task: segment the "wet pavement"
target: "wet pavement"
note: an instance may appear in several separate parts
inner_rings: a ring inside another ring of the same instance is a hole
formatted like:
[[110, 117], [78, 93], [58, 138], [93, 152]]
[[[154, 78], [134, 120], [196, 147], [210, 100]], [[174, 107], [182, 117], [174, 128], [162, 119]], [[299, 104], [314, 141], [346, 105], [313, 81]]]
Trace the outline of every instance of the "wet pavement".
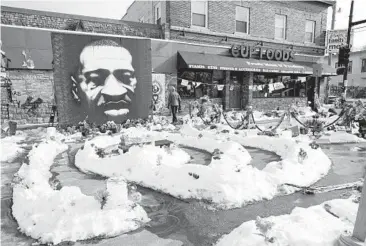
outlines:
[[[80, 242], [74, 245], [147, 245], [137, 239], [143, 237], [151, 238], [152, 234], [162, 238], [178, 240], [184, 245], [195, 245], [200, 246], [211, 245], [217, 241], [222, 235], [230, 232], [244, 222], [254, 219], [258, 216], [265, 217], [290, 213], [295, 206], [307, 207], [319, 204], [328, 200], [348, 196], [349, 192], [343, 190], [313, 195], [305, 195], [297, 193], [286, 196], [276, 197], [271, 200], [259, 202], [237, 209], [215, 211], [206, 209], [205, 204], [197, 201], [183, 201], [167, 195], [142, 187], [137, 188], [143, 197], [140, 204], [145, 209], [152, 221], [144, 228], [120, 237], [102, 240], [91, 240]], [[330, 185], [356, 181], [363, 176], [366, 165], [366, 142], [357, 144], [328, 144], [320, 146], [331, 159], [333, 163], [332, 169], [326, 177], [319, 181], [316, 185]], [[21, 163], [25, 158], [26, 152], [12, 163], [1, 163], [1, 187], [2, 191], [1, 210], [1, 245], [7, 246], [16, 245], [31, 245], [34, 240], [18, 232], [16, 222], [11, 215], [11, 181], [15, 172], [19, 169]], [[85, 195], [94, 195], [100, 190], [105, 189], [105, 179], [97, 175], [85, 174], [79, 171], [74, 165], [74, 157], [81, 144], [73, 144], [68, 151], [61, 154], [57, 157], [51, 170], [62, 186], [78, 186]], [[273, 153], [253, 148], [247, 148], [253, 159], [251, 164], [262, 170], [268, 162], [280, 160], [278, 156]], [[191, 162], [208, 166], [211, 157], [210, 153], [192, 148], [183, 147], [185, 151], [192, 156]], [[35, 136], [28, 143], [34, 142]]]

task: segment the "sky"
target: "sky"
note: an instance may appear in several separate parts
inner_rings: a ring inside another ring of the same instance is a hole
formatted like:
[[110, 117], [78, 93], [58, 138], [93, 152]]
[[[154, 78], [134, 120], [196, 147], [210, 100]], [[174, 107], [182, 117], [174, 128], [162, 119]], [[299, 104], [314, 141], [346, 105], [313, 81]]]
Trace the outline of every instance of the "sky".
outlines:
[[[2, 0], [1, 5], [6, 6], [25, 8], [57, 12], [90, 16], [115, 19], [121, 19], [132, 2], [134, 0], [57, 0], [50, 0], [46, 1], [42, 0]], [[351, 0], [337, 0], [336, 18], [335, 29], [346, 29], [348, 25], [348, 18], [350, 10], [350, 6]], [[353, 46], [354, 49], [366, 48], [366, 24], [355, 27], [354, 33]], [[356, 21], [366, 19], [366, 0], [355, 0], [354, 9], [354, 14], [353, 21]], [[331, 12], [331, 8], [329, 8], [328, 15], [328, 30], [330, 27], [332, 14]]]
[[[348, 19], [350, 12], [351, 0], [337, 0], [336, 10], [336, 14], [335, 29], [347, 29], [348, 25]], [[352, 50], [366, 49], [366, 24], [362, 24], [354, 27], [353, 31], [354, 33], [352, 48]], [[354, 8], [352, 21], [355, 22], [355, 21], [366, 20], [366, 0], [354, 0]], [[328, 19], [327, 28], [330, 29], [331, 23], [332, 10], [333, 9], [329, 8], [328, 15]]]
[[121, 19], [125, 13], [127, 9], [134, 0], [74, 0], [76, 1], [68, 0], [50, 0], [46, 1], [36, 0], [24, 0], [20, 1], [16, 0], [2, 0], [1, 5], [5, 6], [25, 8], [39, 10], [82, 15], [114, 19]]

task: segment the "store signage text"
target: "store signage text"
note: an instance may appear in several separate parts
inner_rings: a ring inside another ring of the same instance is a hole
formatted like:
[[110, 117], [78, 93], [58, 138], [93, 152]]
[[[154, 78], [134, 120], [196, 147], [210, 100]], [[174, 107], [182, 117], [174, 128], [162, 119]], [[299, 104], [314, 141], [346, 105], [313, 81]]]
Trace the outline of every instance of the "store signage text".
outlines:
[[262, 59], [272, 60], [283, 61], [292, 61], [294, 58], [294, 52], [290, 50], [273, 49], [269, 48], [261, 47], [254, 47], [247, 45], [233, 45], [230, 50], [232, 57], [252, 58], [256, 56], [257, 58]]
[[331, 53], [338, 53], [340, 47], [346, 44], [347, 42], [347, 30], [330, 30], [328, 31], [327, 32], [327, 51]]

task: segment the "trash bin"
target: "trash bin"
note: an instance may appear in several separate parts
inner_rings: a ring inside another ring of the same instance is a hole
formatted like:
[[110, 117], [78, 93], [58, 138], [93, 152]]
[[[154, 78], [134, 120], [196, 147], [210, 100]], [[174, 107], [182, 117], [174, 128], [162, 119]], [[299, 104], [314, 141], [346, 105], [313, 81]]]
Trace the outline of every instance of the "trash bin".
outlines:
[[8, 122], [9, 126], [9, 135], [14, 135], [16, 134], [17, 126], [17, 122], [11, 121]]

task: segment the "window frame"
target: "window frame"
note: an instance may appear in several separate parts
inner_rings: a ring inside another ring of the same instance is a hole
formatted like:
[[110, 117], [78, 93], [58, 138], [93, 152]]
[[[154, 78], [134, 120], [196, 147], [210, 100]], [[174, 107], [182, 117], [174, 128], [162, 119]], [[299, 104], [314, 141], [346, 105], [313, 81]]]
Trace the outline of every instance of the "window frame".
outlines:
[[[316, 21], [308, 19], [306, 19], [305, 26], [305, 43], [315, 43], [315, 35], [316, 25]], [[311, 41], [306, 40], [306, 36], [307, 32], [306, 27], [307, 29], [307, 23], [311, 23], [313, 24], [312, 29], [312, 37]]]
[[348, 64], [348, 73], [352, 74], [350, 73], [352, 73], [352, 68], [353, 62], [350, 60]]
[[361, 73], [365, 73], [366, 71], [366, 58], [362, 58], [361, 61]]
[[[154, 24], [162, 25], [161, 24], [161, 4], [160, 2], [158, 3], [154, 6]], [[160, 16], [159, 17], [159, 18], [156, 17]], [[159, 24], [158, 22], [159, 20]]]
[[[242, 6], [238, 6], [238, 4], [235, 8], [235, 33], [238, 34], [245, 34], [247, 35], [251, 32], [249, 31], [250, 25], [250, 8]], [[237, 19], [237, 10], [238, 8], [242, 8], [247, 9], [248, 12], [247, 17], [246, 24], [246, 28], [247, 32], [242, 32], [237, 30], [237, 21], [244, 22], [242, 21]]]
[[145, 23], [144, 18], [144, 16], [143, 16], [139, 18], [139, 23]]
[[[275, 37], [274, 38], [278, 40], [286, 40], [287, 38], [287, 15], [279, 14], [275, 14], [275, 35], [274, 35]], [[276, 17], [279, 16], [284, 17], [284, 25], [283, 30], [284, 30], [283, 34], [284, 34], [282, 38], [278, 38], [276, 35], [276, 28], [280, 28], [278, 27], [276, 27]]]
[[[190, 1], [191, 5], [191, 27], [201, 29], [208, 29], [208, 0], [201, 0], [198, 2], [204, 2], [205, 4], [205, 26], [201, 26], [195, 25], [193, 23], [193, 14], [200, 14], [198, 13], [194, 13], [193, 10], [192, 5], [192, 1]], [[192, 0], [194, 1], [196, 0]]]

